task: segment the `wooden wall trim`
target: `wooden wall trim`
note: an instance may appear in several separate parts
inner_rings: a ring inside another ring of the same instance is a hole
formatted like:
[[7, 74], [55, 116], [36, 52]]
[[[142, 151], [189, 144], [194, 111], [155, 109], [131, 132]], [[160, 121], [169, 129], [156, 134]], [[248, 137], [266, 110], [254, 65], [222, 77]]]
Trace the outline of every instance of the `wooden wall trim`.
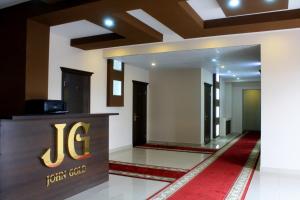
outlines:
[[49, 52], [50, 28], [49, 26], [36, 22], [32, 20], [27, 20], [27, 34], [26, 57], [26, 89], [25, 87], [26, 100], [33, 99], [48, 99], [48, 74]]

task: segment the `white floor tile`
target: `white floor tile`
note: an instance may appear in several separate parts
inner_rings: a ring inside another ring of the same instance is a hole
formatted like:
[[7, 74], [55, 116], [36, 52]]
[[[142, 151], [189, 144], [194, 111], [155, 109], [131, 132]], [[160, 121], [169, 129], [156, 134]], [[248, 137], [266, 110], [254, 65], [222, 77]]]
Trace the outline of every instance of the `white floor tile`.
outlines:
[[116, 152], [110, 154], [109, 158], [110, 160], [126, 162], [133, 163], [143, 164], [159, 166], [179, 168], [186, 169], [190, 169], [202, 161], [211, 154], [191, 153], [183, 152], [167, 151], [161, 150], [145, 149], [133, 148], [124, 151]]
[[291, 175], [272, 173], [262, 172], [256, 171], [254, 175], [247, 194], [246, 196], [246, 200], [300, 200], [300, 175]]
[[146, 199], [170, 183], [155, 181], [126, 177], [122, 176], [110, 175], [109, 178], [110, 178], [108, 183], [105, 183], [90, 189], [72, 197], [66, 200], [142, 200]]

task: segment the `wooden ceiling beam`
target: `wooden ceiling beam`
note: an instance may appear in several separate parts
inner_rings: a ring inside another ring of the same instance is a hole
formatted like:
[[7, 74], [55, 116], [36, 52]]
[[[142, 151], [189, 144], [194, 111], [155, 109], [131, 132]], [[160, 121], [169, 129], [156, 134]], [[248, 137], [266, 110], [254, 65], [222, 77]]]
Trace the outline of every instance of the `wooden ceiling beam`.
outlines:
[[227, 26], [221, 26], [217, 27], [205, 28], [202, 33], [199, 37], [205, 37], [222, 35], [235, 34], [245, 33], [256, 32], [267, 31], [284, 29], [299, 28], [300, 26], [300, 18], [296, 19], [295, 19], [276, 21], [264, 22], [260, 23], [256, 23], [237, 25], [232, 25], [228, 24]]
[[[33, 19], [35, 20], [48, 25], [53, 26], [71, 22], [89, 18], [94, 17], [100, 14], [100, 15], [105, 16], [109, 16], [113, 13], [125, 12], [125, 11], [139, 8], [141, 0], [106, 0], [88, 0], [87, 3], [77, 6], [70, 7], [65, 9], [54, 12], [44, 14], [44, 15], [37, 16]], [[103, 20], [100, 17], [99, 20]]]
[[[114, 33], [108, 34], [81, 38], [73, 39], [71, 41], [71, 46], [86, 50], [105, 48], [112, 47], [128, 45], [147, 43], [157, 42], [161, 42], [163, 39], [163, 35], [138, 20], [130, 15], [126, 13], [119, 13], [115, 14], [110, 15], [115, 19], [115, 26], [109, 29]], [[96, 16], [87, 20], [101, 26], [104, 26], [102, 20], [98, 20], [103, 17]]]
[[297, 9], [293, 10], [281, 11], [269, 13], [265, 13], [253, 15], [248, 15], [236, 17], [218, 19], [210, 20], [205, 21], [205, 23], [204, 27], [207, 28], [213, 28], [231, 26], [239, 25], [254, 24], [269, 22], [280, 21], [291, 20], [300, 18], [300, 9]]
[[188, 4], [186, 1], [180, 0], [152, 0], [152, 2], [147, 4], [143, 4], [141, 8], [146, 12], [166, 26], [182, 37], [185, 38], [193, 38], [198, 37], [201, 33], [203, 26], [203, 21]]
[[253, 14], [265, 12], [275, 11], [288, 9], [289, 0], [280, 0], [274, 1], [269, 3], [263, 0], [247, 0], [241, 1], [240, 5], [238, 7], [234, 8], [230, 8], [229, 4], [228, 6], [229, 1], [227, 0], [217, 0], [218, 3], [227, 17], [228, 17]]

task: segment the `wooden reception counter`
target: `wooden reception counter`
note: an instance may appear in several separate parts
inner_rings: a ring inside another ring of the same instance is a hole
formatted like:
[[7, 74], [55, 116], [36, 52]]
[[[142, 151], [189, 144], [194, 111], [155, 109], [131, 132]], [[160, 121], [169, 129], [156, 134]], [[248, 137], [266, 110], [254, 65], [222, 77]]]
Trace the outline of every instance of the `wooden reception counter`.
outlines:
[[12, 117], [11, 119], [5, 119], [0, 121], [0, 200], [46, 200], [63, 199], [74, 195], [85, 190], [102, 183], [108, 181], [108, 144], [109, 122], [109, 116], [114, 114], [69, 114], [65, 115], [25, 116]]

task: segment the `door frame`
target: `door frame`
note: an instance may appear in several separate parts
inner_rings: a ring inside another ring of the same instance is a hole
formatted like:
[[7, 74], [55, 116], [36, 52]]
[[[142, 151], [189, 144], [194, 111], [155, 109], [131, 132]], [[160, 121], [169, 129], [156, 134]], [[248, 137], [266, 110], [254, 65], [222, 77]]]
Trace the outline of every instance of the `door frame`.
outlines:
[[88, 95], [89, 101], [87, 101], [88, 103], [88, 109], [89, 113], [91, 112], [90, 108], [91, 100], [91, 76], [95, 73], [91, 72], [85, 71], [74, 69], [64, 67], [60, 67], [61, 69], [62, 74], [61, 77], [61, 100], [65, 101], [64, 100], [64, 73], [68, 73], [80, 75], [84, 76], [88, 76], [89, 78], [89, 88]]
[[134, 84], [139, 84], [145, 86], [146, 86], [146, 101], [145, 118], [145, 126], [146, 140], [147, 143], [147, 131], [148, 123], [147, 125], [148, 117], [147, 119], [148, 109], [148, 87], [149, 83], [145, 82], [138, 81], [134, 80], [132, 80], [132, 145], [135, 146], [134, 141], [135, 143], [134, 138], [135, 134], [134, 133], [134, 122], [135, 124], [134, 119]]
[[[211, 142], [212, 136], [212, 120], [213, 122], [212, 117], [213, 117], [212, 112], [212, 93], [211, 95], [212, 91], [212, 84], [206, 83], [204, 83], [204, 112], [203, 110], [204, 114], [204, 120], [203, 118], [204, 122], [204, 144], [209, 144], [207, 143]], [[206, 103], [205, 98], [206, 100], [205, 92], [206, 86], [209, 86], [210, 88], [210, 127], [209, 125], [210, 133], [210, 137], [209, 142], [206, 143], [205, 139], [206, 133], [206, 126], [205, 124], [206, 120], [205, 116], [206, 112], [205, 113], [206, 109]]]

